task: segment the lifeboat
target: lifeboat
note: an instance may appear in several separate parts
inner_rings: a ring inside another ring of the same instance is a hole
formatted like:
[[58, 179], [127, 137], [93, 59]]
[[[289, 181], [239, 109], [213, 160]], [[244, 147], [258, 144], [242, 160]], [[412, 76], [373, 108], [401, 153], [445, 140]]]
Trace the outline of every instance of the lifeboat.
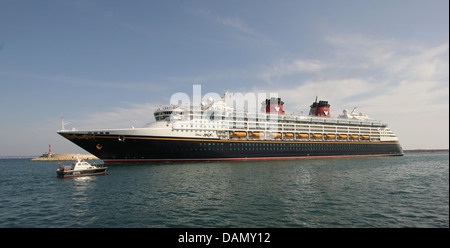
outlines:
[[233, 132], [231, 136], [233, 138], [239, 138], [246, 137], [247, 135], [247, 133], [246, 132], [242, 132], [236, 131], [237, 132]]
[[297, 138], [300, 139], [306, 139], [310, 136], [309, 135], [305, 133], [301, 133], [297, 135]]
[[333, 139], [337, 136], [334, 134], [327, 134], [325, 137], [326, 140]]
[[370, 136], [368, 135], [362, 135], [361, 138], [361, 140], [369, 140], [370, 138]]
[[272, 133], [270, 134], [271, 138], [272, 138], [276, 139], [281, 138], [281, 133]]
[[250, 136], [252, 138], [259, 138], [264, 136], [265, 135], [261, 132], [252, 132]]
[[312, 134], [311, 137], [313, 139], [319, 139], [323, 137], [323, 135], [321, 134]]
[[350, 138], [350, 140], [358, 140], [359, 138], [359, 136], [357, 135], [351, 135]]
[[293, 138], [294, 136], [294, 134], [292, 133], [285, 133], [284, 138]]
[[338, 135], [338, 139], [341, 140], [347, 139], [348, 135], [342, 134], [340, 135]]

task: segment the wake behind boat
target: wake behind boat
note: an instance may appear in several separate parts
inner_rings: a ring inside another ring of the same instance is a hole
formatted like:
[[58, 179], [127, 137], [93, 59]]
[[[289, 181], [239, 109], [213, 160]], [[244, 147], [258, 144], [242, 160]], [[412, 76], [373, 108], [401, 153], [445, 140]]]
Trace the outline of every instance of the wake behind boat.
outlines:
[[106, 174], [107, 168], [108, 167], [98, 166], [92, 165], [87, 162], [83, 160], [83, 161], [78, 158], [77, 159], [78, 161], [70, 166], [61, 166], [56, 172], [58, 177], [66, 178], [69, 177], [73, 177], [88, 176]]

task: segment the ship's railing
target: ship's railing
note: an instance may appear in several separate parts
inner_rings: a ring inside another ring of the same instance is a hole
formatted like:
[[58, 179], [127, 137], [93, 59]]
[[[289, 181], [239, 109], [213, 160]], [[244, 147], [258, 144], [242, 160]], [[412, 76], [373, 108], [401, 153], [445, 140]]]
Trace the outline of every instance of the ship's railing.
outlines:
[[[338, 125], [330, 123], [304, 122], [300, 123], [292, 122], [280, 122], [258, 121], [250, 119], [237, 118], [213, 120], [205, 120], [200, 118], [183, 121], [179, 121], [172, 123], [172, 128], [177, 131], [196, 132], [212, 132], [216, 133], [221, 137], [227, 139], [269, 139], [310, 140], [312, 139], [316, 141], [323, 140], [356, 141], [380, 141], [380, 137], [396, 137], [390, 130], [383, 127], [346, 125]], [[278, 134], [273, 137], [274, 133]]]
[[[170, 104], [172, 105], [159, 106], [155, 111], [155, 117], [158, 116], [164, 117], [169, 112], [178, 115], [176, 119], [182, 119], [187, 120], [189, 115], [190, 119], [197, 118], [207, 118], [211, 119], [211, 114], [215, 120], [220, 119], [232, 118], [236, 119], [248, 120], [255, 119], [259, 121], [267, 120], [285, 122], [293, 122], [300, 123], [305, 122], [309, 123], [338, 124], [364, 126], [373, 126], [382, 127], [388, 125], [378, 120], [372, 119], [365, 117], [358, 116], [358, 118], [349, 117], [343, 118], [336, 118], [300, 115], [290, 114], [292, 115], [284, 114], [275, 114], [260, 112], [240, 112], [224, 105], [215, 105], [209, 106], [203, 105], [199, 106], [193, 105], [182, 105]], [[159, 120], [166, 120], [169, 118], [159, 118]], [[184, 115], [182, 118], [178, 118], [182, 115]]]
[[178, 106], [174, 105], [166, 108], [158, 108], [157, 112], [172, 111], [172, 114], [176, 114], [178, 120], [203, 119], [207, 121], [216, 120], [241, 121], [258, 121], [256, 122], [272, 121], [284, 123], [306, 123], [329, 124], [337, 124], [363, 126], [383, 127], [388, 125], [378, 120], [368, 119], [356, 119], [320, 117], [313, 116], [291, 115], [284, 115], [260, 113], [234, 112], [229, 112], [217, 110], [193, 110], [192, 106], [190, 111], [173, 111], [180, 107]]
[[[361, 142], [374, 141], [379, 141], [385, 138], [396, 138], [395, 134], [386, 128], [388, 125], [377, 120], [366, 118], [337, 118], [297, 115], [287, 115], [273, 114], [261, 112], [246, 112], [230, 111], [230, 109], [213, 107], [195, 106], [188, 107], [176, 105], [160, 106], [155, 112], [155, 117], [160, 116], [159, 120], [164, 120], [172, 123], [172, 127], [174, 131], [197, 132], [213, 132], [217, 134], [217, 137], [225, 139], [263, 139], [316, 140], [363, 141]], [[165, 118], [167, 113], [171, 113], [169, 118]]]

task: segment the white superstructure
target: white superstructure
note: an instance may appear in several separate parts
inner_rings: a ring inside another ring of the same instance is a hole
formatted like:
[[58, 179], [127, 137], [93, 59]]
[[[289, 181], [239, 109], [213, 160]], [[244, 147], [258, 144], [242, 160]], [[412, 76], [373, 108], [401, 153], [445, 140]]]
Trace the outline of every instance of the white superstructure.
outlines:
[[154, 114], [157, 123], [149, 123], [146, 128], [158, 128], [163, 136], [200, 137], [207, 137], [224, 139], [251, 140], [322, 140], [374, 142], [391, 141], [399, 140], [384, 122], [372, 119], [361, 113], [350, 113], [346, 110], [336, 118], [318, 116], [290, 115], [262, 112], [257, 113], [243, 112], [238, 112], [225, 104], [224, 97], [216, 102], [211, 101], [207, 104], [186, 107], [177, 105], [162, 106], [157, 109]]

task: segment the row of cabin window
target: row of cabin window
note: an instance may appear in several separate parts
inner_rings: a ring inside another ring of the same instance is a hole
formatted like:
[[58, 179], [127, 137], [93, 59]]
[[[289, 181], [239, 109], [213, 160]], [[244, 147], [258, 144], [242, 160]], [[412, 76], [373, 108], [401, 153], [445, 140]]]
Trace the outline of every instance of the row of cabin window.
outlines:
[[[173, 151], [326, 151], [335, 151], [352, 150], [356, 149], [354, 147], [346, 146], [323, 147], [310, 146], [308, 147], [233, 147], [227, 148], [219, 147], [197, 148], [176, 148], [170, 149]], [[365, 147], [361, 147], [365, 150], [373, 150], [373, 148]]]
[[[259, 147], [259, 146], [280, 147], [311, 147], [324, 146], [324, 145], [328, 147], [350, 147], [352, 148], [356, 146], [357, 147], [366, 147], [371, 145], [363, 144], [340, 144], [318, 143], [267, 143], [229, 143], [229, 147], [236, 146], [255, 146]], [[210, 142], [204, 143], [199, 143], [200, 146], [222, 146], [225, 144], [223, 143]]]

